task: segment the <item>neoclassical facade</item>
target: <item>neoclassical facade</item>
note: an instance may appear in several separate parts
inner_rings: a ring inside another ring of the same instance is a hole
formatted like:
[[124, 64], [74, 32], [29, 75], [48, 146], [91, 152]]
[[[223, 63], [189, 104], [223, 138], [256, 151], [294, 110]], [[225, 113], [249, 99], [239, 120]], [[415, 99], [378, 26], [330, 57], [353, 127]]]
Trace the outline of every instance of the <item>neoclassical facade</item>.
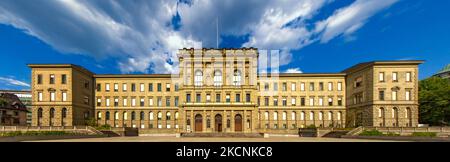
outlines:
[[95, 74], [79, 66], [70, 64], [28, 64], [32, 71], [33, 117], [32, 126], [62, 126], [83, 125], [87, 119], [93, 118], [101, 125], [107, 124], [113, 127], [132, 127], [152, 133], [165, 132], [242, 132], [246, 133], [265, 132], [287, 132], [306, 127], [345, 127], [368, 126], [399, 127], [413, 127], [418, 125], [418, 66], [423, 61], [377, 61], [359, 64], [339, 73], [296, 74], [292, 73], [258, 73], [258, 50], [253, 48], [243, 48], [239, 49], [182, 49], [178, 51], [179, 63], [179, 73], [173, 74], [116, 75]]

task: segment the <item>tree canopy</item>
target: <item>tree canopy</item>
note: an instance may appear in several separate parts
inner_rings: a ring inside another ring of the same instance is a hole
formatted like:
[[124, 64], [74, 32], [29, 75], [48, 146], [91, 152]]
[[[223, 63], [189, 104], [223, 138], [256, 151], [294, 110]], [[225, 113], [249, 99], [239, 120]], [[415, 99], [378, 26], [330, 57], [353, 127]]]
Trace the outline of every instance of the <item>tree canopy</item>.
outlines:
[[437, 77], [433, 77], [426, 79], [419, 82], [419, 122], [425, 124], [429, 124], [433, 126], [441, 126], [450, 124], [450, 79], [445, 79]]

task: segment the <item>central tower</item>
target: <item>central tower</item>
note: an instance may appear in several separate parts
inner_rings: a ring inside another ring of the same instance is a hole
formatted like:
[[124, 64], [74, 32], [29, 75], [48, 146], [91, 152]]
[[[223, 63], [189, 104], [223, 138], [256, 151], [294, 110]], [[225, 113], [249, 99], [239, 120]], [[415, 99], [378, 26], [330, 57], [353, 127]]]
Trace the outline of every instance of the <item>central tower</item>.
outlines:
[[257, 116], [257, 68], [258, 54], [257, 49], [253, 48], [231, 49], [194, 49], [181, 49], [178, 54], [179, 60], [179, 73], [178, 82], [180, 82], [181, 107], [186, 124], [184, 128], [186, 132], [252, 132], [256, 126]]

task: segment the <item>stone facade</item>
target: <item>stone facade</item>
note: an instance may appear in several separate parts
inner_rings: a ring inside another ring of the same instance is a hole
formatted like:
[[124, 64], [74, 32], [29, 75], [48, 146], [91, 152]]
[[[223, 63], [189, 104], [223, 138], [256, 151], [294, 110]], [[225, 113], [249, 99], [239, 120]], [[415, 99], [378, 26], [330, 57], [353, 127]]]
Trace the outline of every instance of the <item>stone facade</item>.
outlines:
[[[133, 127], [152, 132], [244, 132], [248, 133], [265, 132], [286, 132], [313, 125], [317, 127], [348, 127], [360, 125], [379, 126], [380, 120], [377, 112], [382, 106], [388, 115], [393, 107], [397, 108], [396, 116], [399, 120], [395, 126], [417, 126], [417, 69], [418, 61], [373, 62], [355, 66], [341, 73], [299, 74], [280, 73], [272, 74], [257, 74], [259, 53], [253, 48], [242, 49], [183, 49], [179, 51], [179, 72], [175, 74], [115, 75], [94, 74], [80, 67], [73, 65], [29, 65], [32, 69], [33, 117], [33, 125], [77, 125], [84, 124], [85, 119], [94, 117], [100, 125], [106, 124], [116, 127]], [[394, 71], [398, 72], [399, 83], [377, 83], [376, 73], [381, 71], [389, 74]], [[393, 89], [399, 88], [398, 99], [393, 102], [387, 94], [385, 101], [377, 101], [378, 89]], [[363, 92], [364, 103], [353, 104], [352, 96]], [[364, 86], [353, 88], [353, 81], [362, 75]], [[411, 92], [410, 101], [406, 101], [400, 94], [405, 93], [405, 89]], [[411, 81], [406, 84], [404, 80], [406, 72], [411, 72]], [[55, 84], [49, 84], [50, 73], [57, 77]], [[62, 73], [67, 75], [67, 84], [60, 84]], [[356, 124], [356, 114], [363, 114], [362, 122]], [[57, 92], [56, 99], [51, 102], [49, 92]], [[389, 118], [385, 118], [385, 126], [394, 126]], [[67, 101], [62, 101], [61, 92], [67, 92]], [[56, 110], [52, 119], [49, 114], [51, 107]], [[37, 83], [38, 75], [43, 76], [43, 82]], [[64, 108], [68, 109], [65, 118], [61, 113]], [[41, 101], [38, 96], [40, 92], [44, 94]], [[90, 101], [86, 105], [83, 101], [85, 97]], [[405, 116], [406, 107], [411, 115]], [[38, 110], [42, 110], [42, 117], [38, 116]], [[85, 88], [86, 80], [89, 85]], [[408, 118], [412, 122], [405, 122]]]

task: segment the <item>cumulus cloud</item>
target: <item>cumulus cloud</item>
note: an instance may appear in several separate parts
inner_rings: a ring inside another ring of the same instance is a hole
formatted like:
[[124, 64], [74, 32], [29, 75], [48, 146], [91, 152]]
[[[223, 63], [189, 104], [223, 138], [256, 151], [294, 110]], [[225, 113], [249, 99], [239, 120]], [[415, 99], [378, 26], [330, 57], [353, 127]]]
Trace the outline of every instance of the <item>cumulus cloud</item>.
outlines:
[[[0, 23], [11, 25], [47, 43], [57, 50], [65, 53], [87, 55], [99, 60], [111, 57], [117, 60], [117, 66], [123, 73], [140, 72], [171, 73], [177, 70], [176, 50], [185, 47], [216, 47], [216, 20], [218, 20], [220, 36], [248, 36], [248, 41], [243, 43], [242, 47], [253, 47], [270, 50], [279, 50], [279, 66], [289, 64], [293, 57], [291, 51], [300, 49], [318, 40], [324, 43], [340, 35], [350, 35], [363, 26], [372, 15], [396, 2], [398, 0], [357, 0], [350, 5], [338, 10], [325, 20], [317, 22], [312, 21], [312, 29], [307, 27], [307, 21], [312, 20], [322, 7], [335, 0], [284, 0], [280, 1], [240, 0], [215, 1], [211, 0], [193, 0], [187, 1], [169, 0], [135, 1], [113, 0], [64, 0], [58, 1], [38, 0], [31, 2], [24, 0], [1, 0], [0, 5]], [[174, 27], [174, 17], [179, 17], [179, 27]]]
[[26, 87], [30, 87], [30, 84], [20, 81], [10, 77], [0, 77], [0, 83], [3, 84], [10, 85], [19, 86]]
[[304, 73], [299, 69], [301, 68], [289, 68], [291, 69], [288, 69], [284, 72], [287, 73]]

